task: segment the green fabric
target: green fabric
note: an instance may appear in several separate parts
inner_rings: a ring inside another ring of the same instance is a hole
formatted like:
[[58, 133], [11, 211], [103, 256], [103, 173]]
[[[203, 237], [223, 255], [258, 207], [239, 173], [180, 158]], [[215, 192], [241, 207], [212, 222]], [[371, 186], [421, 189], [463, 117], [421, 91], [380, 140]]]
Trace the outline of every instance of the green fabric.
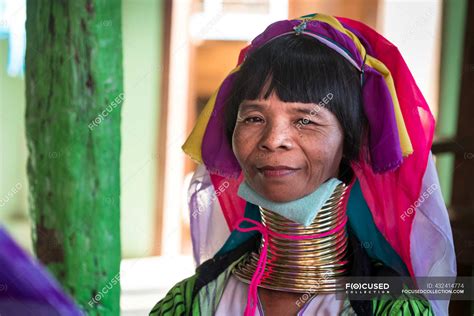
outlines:
[[411, 295], [403, 294], [395, 299], [390, 295], [383, 295], [378, 299], [372, 299], [373, 314], [377, 316], [396, 316], [400, 315], [421, 316], [432, 316], [434, 315], [430, 304], [428, 300], [421, 296], [417, 295]]
[[380, 232], [376, 226], [369, 208], [363, 196], [358, 179], [356, 180], [351, 190], [348, 203], [347, 210], [348, 222], [355, 235], [359, 240], [369, 256], [381, 261], [387, 266], [393, 269], [403, 276], [408, 276], [409, 274], [408, 270], [401, 258], [395, 251]]
[[[149, 314], [151, 316], [170, 316], [181, 315], [186, 314], [186, 311], [195, 310], [200, 311], [194, 307], [196, 306], [192, 306], [193, 299], [192, 295], [194, 286], [197, 278], [197, 274], [196, 274], [178, 283], [168, 292], [166, 296], [155, 305]], [[198, 302], [198, 299], [193, 301]]]
[[372, 300], [373, 306], [373, 314], [377, 316], [396, 316], [400, 315], [423, 316], [430, 316], [434, 315], [430, 305], [428, 301], [423, 299], [405, 299], [399, 298], [395, 300], [387, 298], [383, 299], [376, 299]]
[[178, 283], [168, 292], [166, 296], [155, 305], [149, 314], [151, 316], [165, 316], [188, 315], [191, 310], [193, 315], [213, 315], [217, 308], [232, 270], [234, 266], [240, 262], [247, 254], [230, 264], [217, 278], [204, 286], [193, 299], [193, 291], [198, 275], [198, 273]]

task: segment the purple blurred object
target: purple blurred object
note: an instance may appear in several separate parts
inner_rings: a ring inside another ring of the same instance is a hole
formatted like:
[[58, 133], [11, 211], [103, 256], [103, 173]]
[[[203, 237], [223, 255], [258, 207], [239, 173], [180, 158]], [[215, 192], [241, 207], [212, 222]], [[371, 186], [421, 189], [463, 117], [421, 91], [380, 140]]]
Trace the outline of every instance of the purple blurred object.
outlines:
[[11, 315], [19, 316], [24, 315], [46, 315], [50, 316], [55, 315], [85, 315], [67, 294], [66, 295], [56, 280], [37, 261], [29, 256], [24, 250], [20, 248], [8, 234], [3, 227], [0, 226], [0, 315], [4, 316]]

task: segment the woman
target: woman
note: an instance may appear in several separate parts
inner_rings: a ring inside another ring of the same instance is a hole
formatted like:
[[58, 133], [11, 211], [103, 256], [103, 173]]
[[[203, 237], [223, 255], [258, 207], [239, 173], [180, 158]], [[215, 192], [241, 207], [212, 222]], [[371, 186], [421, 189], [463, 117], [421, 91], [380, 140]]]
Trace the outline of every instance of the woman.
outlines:
[[[356, 21], [313, 13], [298, 19], [273, 23], [241, 52], [238, 65], [228, 76], [203, 110], [193, 131], [182, 149], [201, 164], [194, 176], [190, 189], [190, 201], [194, 254], [197, 262], [211, 257], [197, 268], [195, 275], [179, 283], [153, 308], [150, 315], [190, 314], [195, 315], [389, 315], [447, 315], [448, 302], [403, 294], [395, 296], [380, 292], [360, 300], [340, 286], [342, 276], [456, 276], [455, 261], [451, 230], [442, 198], [430, 150], [433, 134], [434, 120], [426, 103], [397, 49], [375, 31]], [[222, 233], [222, 221], [227, 223], [231, 234]], [[429, 251], [424, 238], [428, 233], [431, 239]]]

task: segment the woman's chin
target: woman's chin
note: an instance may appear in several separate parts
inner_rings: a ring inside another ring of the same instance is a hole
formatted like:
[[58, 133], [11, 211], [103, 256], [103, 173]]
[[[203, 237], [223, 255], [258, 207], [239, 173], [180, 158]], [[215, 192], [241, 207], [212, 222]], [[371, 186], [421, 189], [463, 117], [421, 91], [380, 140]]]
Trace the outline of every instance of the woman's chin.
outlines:
[[261, 195], [267, 199], [268, 200], [279, 203], [289, 202], [300, 198], [304, 196], [306, 194], [301, 190], [297, 190], [296, 191], [294, 187], [285, 187], [287, 188], [279, 187], [274, 187], [270, 186], [263, 189]]
[[262, 196], [268, 200], [279, 203], [292, 201], [300, 198], [308, 194], [308, 188], [301, 184], [307, 183], [307, 180], [301, 177], [290, 177], [283, 179], [278, 177], [274, 178], [268, 178], [261, 175], [263, 174], [257, 174], [252, 177], [252, 181], [248, 181], [249, 185]]

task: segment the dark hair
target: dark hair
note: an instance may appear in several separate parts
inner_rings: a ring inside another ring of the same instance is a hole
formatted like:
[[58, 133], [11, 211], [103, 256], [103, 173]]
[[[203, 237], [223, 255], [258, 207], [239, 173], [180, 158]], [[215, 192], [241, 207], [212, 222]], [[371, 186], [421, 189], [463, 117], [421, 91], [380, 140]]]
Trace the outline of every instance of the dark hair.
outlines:
[[[232, 143], [232, 136], [236, 121], [239, 105], [244, 99], [253, 100], [262, 95], [265, 100], [274, 92], [284, 102], [319, 103], [330, 94], [334, 95], [331, 100], [324, 106], [335, 115], [341, 125], [344, 135], [343, 155], [346, 161], [357, 161], [359, 157], [359, 151], [366, 128], [366, 118], [363, 111], [361, 89], [360, 72], [344, 58], [332, 49], [322, 44], [318, 40], [306, 35], [295, 35], [291, 34], [274, 39], [251, 53], [242, 64], [240, 70], [236, 73], [231, 95], [227, 101], [224, 116], [226, 131], [226, 136], [230, 144]], [[265, 87], [266, 91], [261, 90]]]

